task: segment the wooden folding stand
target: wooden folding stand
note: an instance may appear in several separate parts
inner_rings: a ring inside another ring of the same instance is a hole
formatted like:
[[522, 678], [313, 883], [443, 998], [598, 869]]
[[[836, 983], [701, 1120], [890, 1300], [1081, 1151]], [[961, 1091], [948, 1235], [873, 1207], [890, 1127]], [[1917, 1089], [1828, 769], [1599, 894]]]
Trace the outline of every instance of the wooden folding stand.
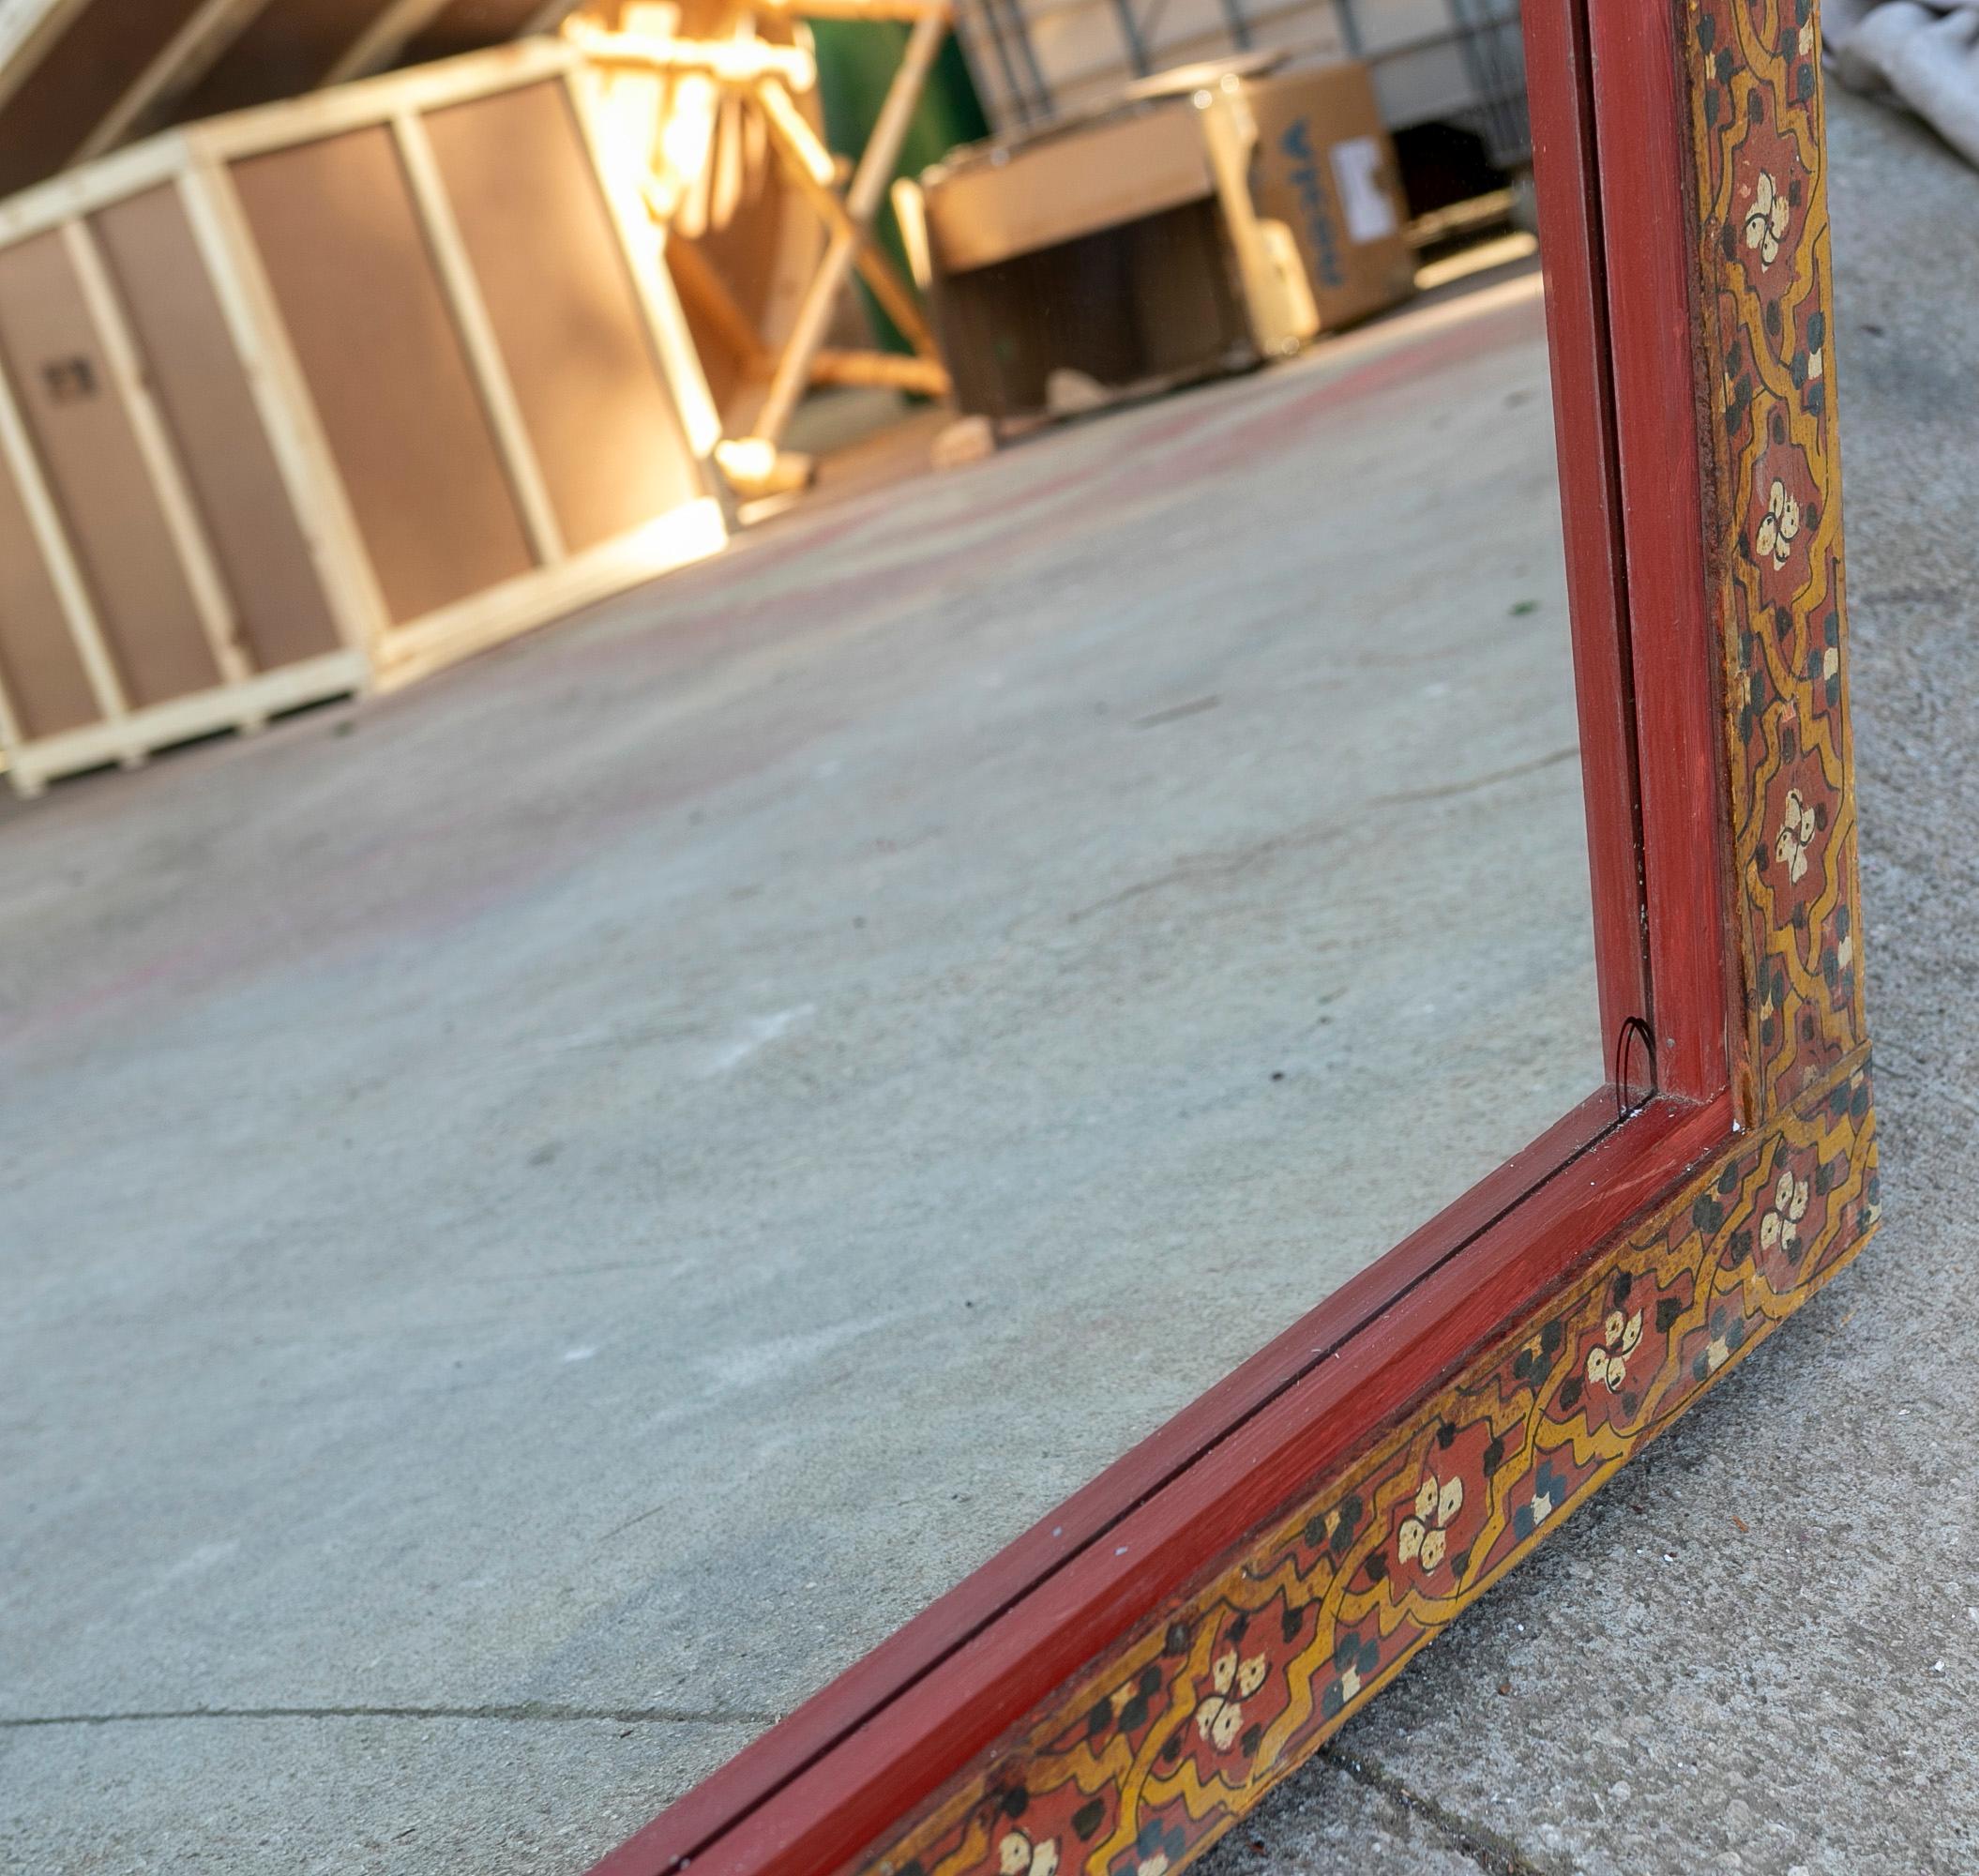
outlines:
[[[780, 445], [804, 391], [815, 385], [880, 385], [936, 397], [947, 395], [950, 381], [915, 295], [875, 240], [873, 225], [913, 115], [953, 15], [948, 0], [756, 0], [755, 11], [774, 17], [912, 22], [913, 28], [871, 134], [847, 184], [814, 126], [794, 100], [817, 83], [809, 49], [755, 38], [749, 14], [735, 15], [730, 38], [687, 38], [669, 30], [679, 9], [664, 6], [628, 6], [616, 31], [579, 19], [566, 27], [567, 35], [609, 81], [603, 113], [623, 160], [644, 159], [643, 197], [657, 224], [668, 233], [667, 257], [681, 295], [741, 354], [768, 368], [768, 388], [746, 433], [723, 438], [716, 458], [738, 493], [760, 495], [799, 486], [810, 477], [809, 461]], [[709, 159], [704, 143], [683, 158], [669, 134], [696, 88], [716, 87], [751, 111], [783, 177], [821, 219], [828, 236], [780, 345], [766, 343], [715, 271], [700, 262], [690, 241], [675, 238], [681, 204], [699, 178], [682, 170]], [[854, 268], [914, 351], [914, 356], [829, 348], [825, 341], [836, 304]]]

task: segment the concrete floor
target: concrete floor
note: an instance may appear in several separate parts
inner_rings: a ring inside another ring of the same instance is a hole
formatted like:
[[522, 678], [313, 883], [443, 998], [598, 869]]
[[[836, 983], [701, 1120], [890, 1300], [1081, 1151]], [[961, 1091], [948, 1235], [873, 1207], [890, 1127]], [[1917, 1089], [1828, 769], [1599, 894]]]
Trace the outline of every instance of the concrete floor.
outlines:
[[1979, 1280], [1979, 561], [1969, 519], [1979, 477], [1979, 177], [1916, 125], [1830, 86], [1830, 166], [1869, 998], [1882, 1144], [1884, 1228], [1860, 1262], [1435, 1647], [1201, 1867], [1204, 1876], [1965, 1876], [1979, 1866], [1979, 1386], [1971, 1304]]
[[1068, 428], [973, 469], [795, 513], [714, 564], [364, 711], [320, 714], [2, 812], [0, 1253], [10, 1310], [0, 1338], [0, 1865], [38, 1869], [574, 1870], [718, 1763], [1593, 1088], [1601, 1076], [1542, 324], [1531, 277], [1424, 310], [1282, 370]]

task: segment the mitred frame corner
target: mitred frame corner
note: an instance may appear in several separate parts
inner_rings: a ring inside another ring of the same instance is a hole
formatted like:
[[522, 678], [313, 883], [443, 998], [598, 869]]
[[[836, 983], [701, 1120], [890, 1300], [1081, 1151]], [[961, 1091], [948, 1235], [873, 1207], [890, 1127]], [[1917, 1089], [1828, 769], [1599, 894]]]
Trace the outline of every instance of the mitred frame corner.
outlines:
[[1876, 1226], [1876, 1145], [1861, 984], [1835, 419], [1825, 351], [1831, 315], [1819, 42], [1809, 0], [1527, 0], [1528, 72], [1538, 159], [1604, 1021], [1617, 1040], [1614, 1083], [1270, 1346], [603, 1861], [596, 1876], [650, 1876], [687, 1867], [726, 1876], [1028, 1876], [1171, 1872], [1213, 1842], [1448, 1623], [1835, 1273]]

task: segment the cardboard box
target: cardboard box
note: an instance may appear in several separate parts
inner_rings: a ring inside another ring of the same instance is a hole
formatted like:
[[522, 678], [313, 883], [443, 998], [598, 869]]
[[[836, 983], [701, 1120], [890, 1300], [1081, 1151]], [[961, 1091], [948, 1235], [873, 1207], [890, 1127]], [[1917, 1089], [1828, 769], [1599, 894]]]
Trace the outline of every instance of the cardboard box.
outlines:
[[1116, 396], [1147, 392], [1251, 366], [1260, 356], [1214, 199], [1201, 198], [935, 280], [930, 306], [959, 409], [973, 415], [1014, 418], [1052, 409], [1052, 382], [1066, 373]]
[[1054, 247], [1214, 197], [1217, 184], [1203, 139], [1189, 109], [1168, 106], [1064, 126], [1020, 142], [997, 144], [959, 155], [925, 179], [928, 228], [942, 272], [953, 276]]
[[1098, 115], [959, 152], [922, 177], [930, 301], [961, 409], [1005, 417], [1046, 408], [1052, 373], [1069, 371], [1110, 392], [1141, 391], [1240, 368], [1295, 350], [1318, 331], [1366, 317], [1412, 292], [1414, 265], [1392, 151], [1365, 67], [1341, 64], [1280, 78], [1266, 75], [1258, 57], [1156, 74]]
[[923, 176], [919, 219], [925, 228], [930, 309], [962, 410], [1001, 418], [1047, 410], [1053, 378], [1067, 372], [1109, 394], [1141, 393], [1255, 365], [1261, 358], [1295, 349], [1318, 325], [1290, 232], [1261, 224], [1248, 200], [1248, 117], [1233, 90], [1127, 99], [1096, 117], [961, 152]]
[[1367, 67], [1345, 62], [1244, 83], [1241, 94], [1256, 125], [1250, 189], [1257, 214], [1289, 227], [1305, 266], [1322, 331], [1370, 316], [1412, 295], [1416, 255], [1407, 236], [1407, 209], [1395, 157]]
[[1072, 373], [1112, 394], [1150, 388], [1252, 364], [1260, 355], [1219, 202], [1217, 173], [1195, 112], [1186, 101], [1165, 99], [959, 153], [923, 178], [933, 317], [961, 410], [996, 418], [1046, 411], [1054, 374]]

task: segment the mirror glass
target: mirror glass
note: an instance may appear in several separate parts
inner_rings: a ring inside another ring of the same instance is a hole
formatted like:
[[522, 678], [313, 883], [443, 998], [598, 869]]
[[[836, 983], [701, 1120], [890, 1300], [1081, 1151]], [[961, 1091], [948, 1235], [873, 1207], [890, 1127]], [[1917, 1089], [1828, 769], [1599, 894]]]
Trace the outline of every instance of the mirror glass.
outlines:
[[[11, 1476], [38, 1506], [28, 1549], [86, 1525], [99, 1563], [43, 1585], [23, 1711], [100, 1705], [70, 1670], [114, 1637], [113, 1706], [183, 1707], [186, 1662], [211, 1654], [201, 1705], [527, 1706], [672, 1715], [635, 1747], [653, 1804], [674, 1797], [1564, 1114], [1604, 1081], [1542, 276], [1516, 191], [1469, 219], [1404, 204], [1375, 140], [1311, 159], [1340, 210], [1342, 286], [1291, 291], [1292, 222], [1232, 233], [1201, 191], [1080, 233], [1048, 175], [1021, 201], [998, 194], [1031, 145], [958, 159], [923, 186], [922, 269], [971, 424], [890, 391], [832, 389], [805, 402], [790, 438], [817, 459], [815, 488], [759, 498], [721, 554], [397, 696], [209, 751], [137, 801], [112, 778], [13, 819], [5, 924], [13, 1015], [0, 1142], [7, 1237], [40, 1259], [18, 1282], [15, 1371], [87, 1423], [86, 1466], [36, 1444]], [[1178, 116], [1216, 165], [1218, 92], [1187, 89], [1110, 118], [1121, 174], [1159, 179], [1139, 126]]]
[[708, 1639], [690, 1614], [710, 1574], [763, 1609], [778, 1705], [810, 1691], [1582, 1100], [1604, 1080], [1544, 309], [1536, 261], [1464, 280], [1276, 367], [1043, 430], [974, 466], [857, 495], [763, 532], [757, 551], [696, 579], [688, 613], [722, 649], [718, 698], [682, 716], [679, 736], [717, 776], [642, 835], [665, 939], [628, 949], [629, 968], [658, 970], [599, 1031], [601, 1077], [635, 1076], [652, 1105], [613, 1118], [655, 1155], [649, 1320], [568, 1333], [642, 1350], [638, 1414], [651, 1442], [623, 1534], [653, 1587], [636, 1649], [671, 1687], [706, 1685]]

